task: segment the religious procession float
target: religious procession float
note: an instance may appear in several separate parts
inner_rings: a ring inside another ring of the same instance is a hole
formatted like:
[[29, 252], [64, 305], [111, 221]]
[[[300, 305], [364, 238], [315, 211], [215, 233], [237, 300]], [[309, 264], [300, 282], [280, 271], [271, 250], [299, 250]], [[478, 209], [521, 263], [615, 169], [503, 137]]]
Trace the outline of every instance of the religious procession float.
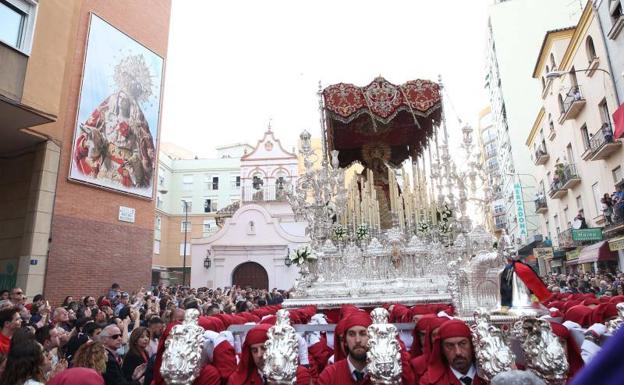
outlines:
[[[505, 233], [497, 240], [481, 226], [473, 226], [474, 212], [469, 210], [470, 204], [483, 212], [491, 192], [480, 169], [470, 126], [462, 126], [460, 147], [451, 149], [443, 107], [442, 81], [414, 80], [396, 86], [380, 76], [364, 87], [341, 83], [318, 89], [323, 152], [313, 152], [310, 133], [300, 134], [300, 152], [306, 169], [288, 195], [294, 214], [307, 223], [306, 234], [310, 240], [309, 246], [295, 251], [292, 258], [300, 269], [293, 296], [282, 304], [266, 334], [263, 374], [268, 384], [295, 384], [297, 375], [299, 336], [321, 332], [331, 336], [337, 325], [301, 321], [302, 308], [324, 313], [354, 306], [369, 312], [372, 322], [368, 328], [367, 372], [372, 384], [403, 384], [399, 337], [409, 345], [416, 342], [412, 340], [413, 319], [397, 316], [397, 308], [425, 306], [442, 311], [444, 316], [459, 319], [469, 324], [478, 376], [488, 381], [498, 374], [520, 366], [534, 373], [547, 384], [564, 384], [571, 370], [565, 349], [551, 327], [552, 316], [542, 303], [552, 295], [534, 271], [518, 259], [515, 247]], [[171, 330], [160, 371], [168, 384], [190, 384], [198, 376], [203, 343], [196, 309], [189, 309], [184, 323]], [[622, 324], [624, 304], [619, 304], [619, 317], [607, 324], [610, 334]], [[234, 334], [244, 334], [254, 326], [229, 326]], [[465, 153], [460, 168], [451, 156], [451, 151]]]

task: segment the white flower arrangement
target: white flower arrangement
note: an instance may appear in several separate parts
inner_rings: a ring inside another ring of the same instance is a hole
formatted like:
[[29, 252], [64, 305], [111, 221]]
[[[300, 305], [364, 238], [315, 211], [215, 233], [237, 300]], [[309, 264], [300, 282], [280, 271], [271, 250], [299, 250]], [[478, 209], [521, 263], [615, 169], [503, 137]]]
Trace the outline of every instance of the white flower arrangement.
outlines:
[[341, 241], [345, 239], [347, 233], [345, 228], [340, 224], [336, 224], [333, 229], [333, 238], [339, 241]]
[[443, 208], [439, 211], [440, 215], [441, 221], [446, 222], [448, 222], [453, 215], [453, 211], [449, 208], [447, 204], [444, 204]]
[[367, 224], [360, 224], [357, 229], [356, 232], [356, 236], [359, 241], [361, 241], [369, 237], [369, 228]]
[[303, 265], [303, 264], [308, 262], [317, 260], [316, 255], [312, 251], [312, 249], [308, 246], [304, 246], [295, 250], [290, 253], [289, 258], [293, 263], [299, 266]]
[[429, 229], [429, 226], [427, 222], [419, 222], [416, 229], [418, 234], [419, 233], [424, 234], [428, 233]]

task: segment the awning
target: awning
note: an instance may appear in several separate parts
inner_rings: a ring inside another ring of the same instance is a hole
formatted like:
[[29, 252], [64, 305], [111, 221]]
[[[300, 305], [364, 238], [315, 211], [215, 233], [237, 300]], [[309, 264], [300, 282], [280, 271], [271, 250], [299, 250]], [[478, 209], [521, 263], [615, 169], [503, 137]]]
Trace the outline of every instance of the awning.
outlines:
[[578, 259], [578, 264], [591, 263], [598, 261], [615, 260], [617, 256], [609, 248], [608, 241], [601, 241], [586, 247], [582, 249], [580, 255]]
[[0, 94], [0, 154], [16, 151], [28, 147], [46, 140], [46, 138], [35, 133], [30, 133], [23, 130], [31, 127], [55, 121], [56, 117], [23, 104]]
[[616, 139], [621, 138], [624, 134], [624, 104], [621, 104], [612, 115], [615, 126], [614, 134]]

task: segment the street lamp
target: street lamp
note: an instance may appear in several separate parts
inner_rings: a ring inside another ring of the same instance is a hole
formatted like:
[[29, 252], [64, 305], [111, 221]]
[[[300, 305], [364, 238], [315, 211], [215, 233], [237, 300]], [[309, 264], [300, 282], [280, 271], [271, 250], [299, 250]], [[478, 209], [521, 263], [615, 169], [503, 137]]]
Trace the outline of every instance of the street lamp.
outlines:
[[287, 253], [284, 262], [287, 267], [290, 267], [292, 264], [292, 262], [290, 258], [290, 251], [288, 247], [287, 249]]
[[205, 269], [210, 269], [211, 265], [211, 261], [210, 257], [211, 255], [211, 251], [212, 250], [208, 249], [206, 251], [206, 256], [204, 260], [204, 265]]
[[[548, 72], [545, 76], [546, 79], [554, 79], [562, 77], [571, 72], [565, 71], [550, 71], [552, 72]], [[597, 71], [601, 71], [605, 73], [610, 76], [611, 76], [610, 72], [601, 68], [590, 69], [588, 68], [586, 69], [575, 69], [574, 72], [582, 72]]]
[[186, 285], [186, 266], [187, 244], [188, 222], [188, 203], [186, 200], [182, 200], [184, 207], [185, 218], [184, 225], [184, 236], [183, 257], [183, 283], [182, 281], [183, 286]]

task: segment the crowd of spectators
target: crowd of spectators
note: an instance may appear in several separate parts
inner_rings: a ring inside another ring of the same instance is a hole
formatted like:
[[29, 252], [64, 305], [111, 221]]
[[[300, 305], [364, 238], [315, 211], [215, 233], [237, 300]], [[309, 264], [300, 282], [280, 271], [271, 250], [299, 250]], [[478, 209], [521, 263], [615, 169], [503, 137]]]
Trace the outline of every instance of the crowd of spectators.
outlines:
[[610, 195], [606, 192], [601, 199], [601, 206], [603, 214], [605, 218], [606, 225], [610, 225], [614, 223], [618, 223], [624, 220], [624, 192], [621, 186], [617, 185], [615, 191]]
[[29, 301], [21, 288], [0, 291], [0, 385], [31, 385], [44, 383], [70, 367], [89, 368], [100, 374], [107, 384], [150, 384], [152, 375], [147, 368], [157, 351], [160, 338], [167, 324], [184, 319], [184, 310], [191, 302], [204, 316], [250, 312], [257, 308], [280, 304], [290, 294], [286, 291], [274, 289], [270, 291], [234, 287], [222, 289], [195, 289], [180, 287], [158, 287], [151, 292], [142, 288], [133, 292], [123, 291], [119, 284], [113, 284], [106, 295], [75, 298], [69, 295], [57, 306], [53, 306], [41, 295], [36, 295]]
[[[285, 291], [248, 289], [237, 287], [213, 290], [176, 287], [159, 287], [153, 290], [124, 291], [119, 285], [113, 284], [106, 295], [75, 298], [68, 295], [59, 306], [52, 307], [40, 294], [28, 301], [20, 288], [0, 292], [0, 385], [69, 385], [73, 384], [100, 385], [165, 385], [160, 372], [165, 341], [172, 327], [184, 320], [186, 309], [196, 309], [200, 312], [199, 325], [205, 329], [203, 360], [200, 376], [192, 385], [242, 385], [266, 383], [262, 375], [264, 345], [268, 329], [276, 320], [275, 314], [289, 293]], [[403, 384], [438, 384], [455, 383], [453, 376], [462, 383], [486, 384], [475, 369], [476, 364], [470, 331], [464, 322], [453, 318], [454, 310], [451, 304], [387, 305], [391, 322], [412, 322], [415, 330], [401, 333]], [[599, 353], [607, 334], [606, 324], [618, 316], [616, 305], [624, 300], [624, 274], [601, 273], [553, 274], [544, 279], [553, 295], [543, 303], [548, 311], [546, 318], [565, 347], [572, 377]], [[355, 383], [370, 384], [366, 367], [367, 329], [371, 322], [369, 311], [345, 304], [339, 309], [321, 311], [312, 306], [289, 310], [292, 324], [335, 324], [334, 332], [309, 331], [299, 335], [297, 381], [298, 385]], [[509, 376], [531, 378], [530, 373], [520, 371], [503, 375], [491, 384], [507, 383]], [[230, 325], [252, 324], [245, 336], [227, 331]], [[530, 384], [542, 384], [537, 378], [532, 378]]]

